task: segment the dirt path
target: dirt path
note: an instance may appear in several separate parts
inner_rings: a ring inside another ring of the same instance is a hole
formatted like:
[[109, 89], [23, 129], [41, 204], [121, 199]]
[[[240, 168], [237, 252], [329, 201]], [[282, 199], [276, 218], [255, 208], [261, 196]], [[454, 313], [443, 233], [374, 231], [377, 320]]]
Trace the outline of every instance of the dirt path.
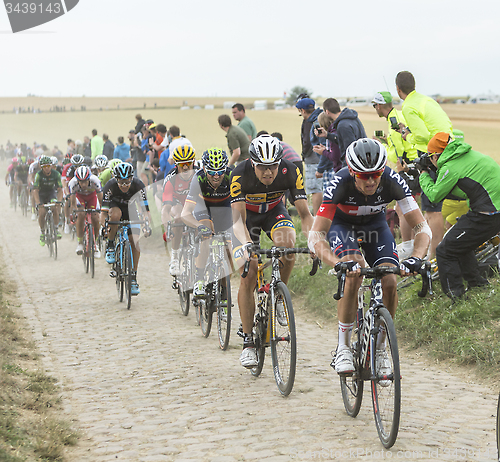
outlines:
[[84, 274], [81, 259], [74, 254], [75, 243], [66, 235], [60, 242], [60, 258], [56, 261], [49, 259], [47, 250], [38, 245], [38, 225], [9, 208], [6, 187], [0, 192], [0, 241], [8, 275], [17, 281], [22, 312], [27, 319], [48, 373], [58, 378], [62, 387], [65, 411], [84, 435], [78, 447], [68, 450], [68, 459], [75, 462], [134, 461], [195, 461], [382, 460], [387, 459], [492, 461], [496, 456], [494, 433], [496, 395], [488, 388], [471, 383], [407, 354], [402, 355], [403, 397], [399, 438], [389, 454], [381, 447], [374, 425], [369, 395], [366, 391], [360, 416], [350, 419], [344, 412], [337, 375], [329, 367], [330, 353], [336, 342], [336, 332], [322, 328], [304, 315], [298, 315], [298, 367], [294, 390], [288, 398], [282, 398], [276, 388], [268, 355], [262, 376], [256, 379], [239, 365], [240, 338], [234, 335], [240, 318], [234, 320], [230, 349], [220, 352], [215, 335], [203, 338], [191, 312], [188, 317], [182, 316], [167, 271], [167, 258], [163, 252], [143, 254], [139, 270], [140, 295], [134, 298], [130, 312], [117, 299], [114, 281], [108, 277], [108, 267], [103, 260], [97, 261], [95, 280]]

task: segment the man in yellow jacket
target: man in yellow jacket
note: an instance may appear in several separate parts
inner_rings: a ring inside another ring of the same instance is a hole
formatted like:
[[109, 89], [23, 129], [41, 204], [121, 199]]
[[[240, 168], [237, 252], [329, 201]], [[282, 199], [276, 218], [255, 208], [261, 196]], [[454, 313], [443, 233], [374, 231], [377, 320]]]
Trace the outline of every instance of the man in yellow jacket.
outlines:
[[[392, 102], [393, 100], [391, 93], [387, 91], [382, 91], [375, 94], [372, 100], [372, 104], [379, 117], [387, 119], [388, 125], [387, 137], [376, 136], [377, 139], [386, 145], [388, 161], [395, 165], [400, 176], [404, 178], [411, 190], [414, 196], [420, 192], [419, 179], [418, 181], [419, 172], [413, 165], [413, 160], [418, 157], [417, 150], [413, 144], [408, 141], [403, 139], [401, 133], [399, 133], [399, 123], [406, 127], [406, 122], [401, 112], [395, 109]], [[398, 246], [398, 252], [400, 260], [409, 257], [413, 250], [412, 229], [407, 223], [398, 205], [397, 204], [395, 209], [399, 219], [402, 241]]]
[[[402, 113], [407, 123], [406, 127], [402, 125], [400, 131], [404, 140], [414, 144], [420, 156], [427, 152], [427, 146], [430, 140], [436, 133], [441, 132], [452, 134], [453, 127], [449, 117], [436, 101], [429, 97], [415, 91], [415, 78], [409, 71], [400, 71], [396, 77], [396, 87], [399, 97], [403, 100]], [[433, 235], [430, 248], [430, 258], [434, 258], [436, 248], [444, 234], [444, 220], [441, 212], [442, 206], [442, 201], [438, 203], [431, 203], [425, 194], [421, 195], [421, 207], [432, 231]], [[436, 176], [435, 172], [431, 172], [431, 176]]]

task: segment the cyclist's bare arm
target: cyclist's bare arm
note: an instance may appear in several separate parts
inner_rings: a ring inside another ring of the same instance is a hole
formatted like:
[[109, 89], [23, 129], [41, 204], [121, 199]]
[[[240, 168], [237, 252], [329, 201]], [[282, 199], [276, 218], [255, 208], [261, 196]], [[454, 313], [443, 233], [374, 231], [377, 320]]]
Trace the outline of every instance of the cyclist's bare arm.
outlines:
[[[245, 201], [240, 201], [234, 202], [231, 205], [233, 220], [233, 231], [236, 238], [242, 245], [252, 242], [248, 230], [246, 226], [246, 206]], [[246, 254], [246, 259], [250, 258]]]
[[102, 207], [103, 199], [103, 193], [102, 191], [97, 193], [97, 198], [99, 202], [99, 206]]
[[295, 206], [301, 220], [302, 226], [302, 231], [306, 238], [308, 237], [309, 231], [312, 228], [314, 220], [310, 212], [307, 200], [303, 199], [297, 199], [295, 202]]
[[334, 255], [326, 238], [328, 232], [331, 226], [332, 220], [324, 217], [316, 215], [311, 229], [308, 238], [309, 249], [321, 260], [333, 268], [340, 260]]
[[202, 223], [197, 220], [196, 219], [193, 214], [193, 212], [196, 206], [196, 204], [192, 202], [186, 200], [183, 209], [181, 213], [181, 218], [182, 220], [187, 226], [195, 228], [202, 225]]
[[62, 188], [58, 188], [57, 191], [57, 200], [60, 202], [62, 202], [63, 198], [63, 190]]
[[427, 252], [430, 242], [432, 234], [430, 229], [425, 220], [420, 209], [415, 209], [405, 214], [404, 217], [409, 225], [415, 232], [414, 246], [412, 254], [413, 257], [424, 258]]

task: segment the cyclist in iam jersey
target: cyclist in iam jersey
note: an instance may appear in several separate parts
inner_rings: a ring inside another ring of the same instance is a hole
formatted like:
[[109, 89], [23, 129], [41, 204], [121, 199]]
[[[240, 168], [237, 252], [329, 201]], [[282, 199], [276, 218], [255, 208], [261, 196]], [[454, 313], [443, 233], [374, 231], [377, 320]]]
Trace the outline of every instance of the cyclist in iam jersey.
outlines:
[[[325, 189], [323, 200], [310, 233], [308, 242], [310, 250], [333, 268], [340, 262], [348, 262], [350, 269], [346, 282], [344, 297], [338, 301], [339, 336], [338, 345], [333, 364], [337, 373], [348, 373], [354, 371], [353, 354], [348, 346], [356, 314], [358, 290], [362, 282], [359, 273], [360, 266], [398, 266], [399, 262], [396, 245], [385, 218], [385, 209], [395, 199], [415, 234], [414, 249], [411, 257], [400, 263], [401, 274], [415, 273], [420, 267], [430, 242], [431, 232], [406, 182], [395, 172], [386, 166], [387, 154], [383, 145], [379, 141], [363, 138], [352, 143], [346, 151], [347, 166], [338, 171]], [[396, 275], [387, 275], [382, 279], [383, 297], [384, 304], [394, 318], [397, 305]], [[389, 362], [385, 348], [385, 338], [381, 335], [376, 354], [377, 368], [386, 371]], [[364, 258], [361, 252], [360, 245], [364, 252]]]

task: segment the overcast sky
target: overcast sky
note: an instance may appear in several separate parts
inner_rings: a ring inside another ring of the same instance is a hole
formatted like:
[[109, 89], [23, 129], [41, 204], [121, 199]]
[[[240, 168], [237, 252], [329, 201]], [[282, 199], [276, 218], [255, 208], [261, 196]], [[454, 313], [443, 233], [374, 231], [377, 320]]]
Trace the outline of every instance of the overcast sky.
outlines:
[[12, 34], [5, 9], [0, 5], [1, 96], [25, 96], [29, 93], [44, 96], [229, 96], [279, 96], [296, 85], [306, 86], [316, 96], [371, 96], [374, 92], [388, 89], [395, 95], [394, 76], [401, 70], [409, 70], [415, 75], [418, 91], [428, 94], [457, 95], [473, 95], [491, 92], [500, 94], [500, 2], [478, 0], [434, 1], [354, 1], [254, 0], [248, 3], [229, 0], [80, 0], [78, 5], [62, 17], [29, 31]]

